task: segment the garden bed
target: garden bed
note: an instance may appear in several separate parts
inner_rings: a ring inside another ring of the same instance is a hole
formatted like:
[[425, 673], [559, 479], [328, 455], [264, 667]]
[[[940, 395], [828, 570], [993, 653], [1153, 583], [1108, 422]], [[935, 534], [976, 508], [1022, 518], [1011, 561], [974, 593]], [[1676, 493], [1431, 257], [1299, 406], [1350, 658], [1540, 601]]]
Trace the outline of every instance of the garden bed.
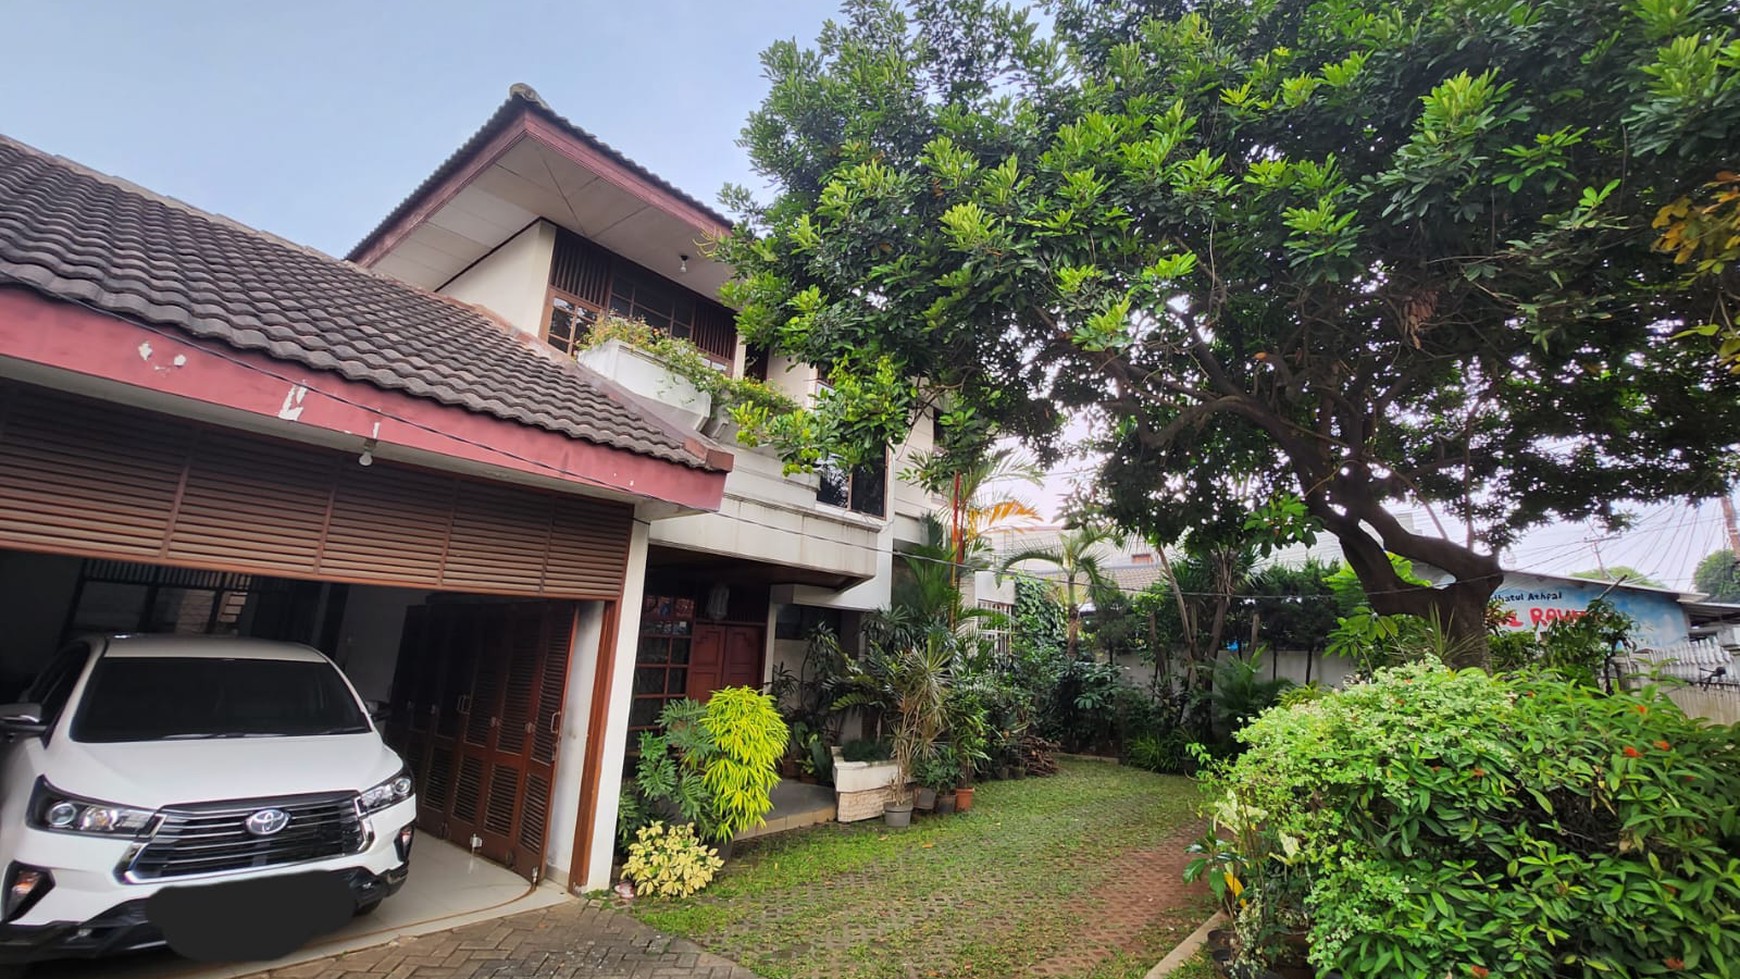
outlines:
[[630, 912], [657, 928], [692, 939], [766, 977], [1019, 976], [1139, 977], [1213, 910], [1205, 889], [1180, 883], [1185, 845], [1202, 832], [1195, 814], [1199, 793], [1191, 781], [1106, 764], [1066, 762], [1057, 777], [982, 784], [969, 815], [920, 817], [909, 830], [889, 830], [878, 824], [826, 825], [743, 844], [709, 889], [690, 899], [634, 901]]

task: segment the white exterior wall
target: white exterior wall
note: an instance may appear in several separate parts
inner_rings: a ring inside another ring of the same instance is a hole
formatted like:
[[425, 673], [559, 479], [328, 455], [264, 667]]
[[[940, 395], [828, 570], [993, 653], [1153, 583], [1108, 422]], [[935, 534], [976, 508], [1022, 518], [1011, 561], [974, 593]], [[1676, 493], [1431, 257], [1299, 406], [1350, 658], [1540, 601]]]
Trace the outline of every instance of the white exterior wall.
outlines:
[[350, 587], [333, 659], [344, 671], [365, 701], [389, 701], [401, 645], [406, 612], [410, 607], [425, 603], [431, 593], [425, 590], [356, 585]]
[[[569, 881], [569, 890], [601, 890], [609, 887], [623, 762], [626, 755], [628, 724], [640, 627], [640, 612], [644, 593], [649, 535], [648, 524], [637, 515], [632, 530], [614, 648], [614, 662], [604, 731], [598, 733], [603, 737], [602, 760], [597, 782], [598, 797], [587, 879], [577, 883]], [[598, 657], [592, 657], [584, 678], [577, 678], [589, 702], [596, 685]], [[578, 807], [578, 793], [566, 804]]]
[[[572, 647], [553, 782], [544, 875], [566, 886], [572, 861], [579, 811], [592, 690], [596, 678], [602, 639], [605, 606], [603, 602], [581, 603]], [[614, 836], [614, 816], [610, 830]], [[604, 764], [610, 768], [608, 756]]]
[[441, 293], [488, 310], [518, 330], [537, 336], [542, 334], [547, 313], [545, 305], [556, 237], [555, 227], [548, 222], [540, 221], [530, 225], [439, 289]]
[[[887, 605], [896, 542], [920, 540], [920, 519], [946, 503], [896, 477], [933, 444], [928, 424], [921, 423], [889, 460], [888, 518], [875, 517], [819, 503], [816, 499], [818, 480], [813, 474], [785, 475], [782, 461], [770, 451], [731, 445], [735, 459], [718, 512], [656, 520], [650, 531], [651, 542], [660, 546], [722, 555], [864, 579], [863, 583], [841, 590], [803, 585], [777, 587], [774, 602], [859, 610], [875, 609]], [[802, 367], [784, 375], [785, 383], [799, 388], [809, 383], [796, 378]]]

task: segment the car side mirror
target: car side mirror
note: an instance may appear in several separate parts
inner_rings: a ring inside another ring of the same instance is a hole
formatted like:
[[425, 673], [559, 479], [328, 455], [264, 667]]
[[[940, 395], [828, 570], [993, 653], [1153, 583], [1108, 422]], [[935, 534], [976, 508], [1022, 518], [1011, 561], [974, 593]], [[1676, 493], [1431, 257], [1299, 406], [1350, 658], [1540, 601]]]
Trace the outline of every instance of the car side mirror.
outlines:
[[47, 727], [43, 720], [43, 710], [41, 705], [36, 703], [14, 703], [7, 705], [0, 705], [0, 732], [18, 735], [39, 735], [45, 732]]
[[388, 719], [390, 704], [385, 701], [376, 701], [372, 700], [364, 702], [369, 718], [378, 726], [384, 725]]

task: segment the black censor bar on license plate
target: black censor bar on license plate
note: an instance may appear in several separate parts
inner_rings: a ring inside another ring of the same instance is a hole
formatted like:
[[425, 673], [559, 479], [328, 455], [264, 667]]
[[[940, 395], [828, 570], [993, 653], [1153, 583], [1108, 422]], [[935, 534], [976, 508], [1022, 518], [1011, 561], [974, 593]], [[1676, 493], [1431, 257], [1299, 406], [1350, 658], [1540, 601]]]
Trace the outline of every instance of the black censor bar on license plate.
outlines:
[[146, 914], [175, 952], [190, 959], [213, 962], [271, 960], [291, 953], [315, 936], [329, 932], [351, 920], [356, 905], [349, 888], [341, 876], [325, 872], [289, 875], [205, 885], [165, 887], [147, 900]]

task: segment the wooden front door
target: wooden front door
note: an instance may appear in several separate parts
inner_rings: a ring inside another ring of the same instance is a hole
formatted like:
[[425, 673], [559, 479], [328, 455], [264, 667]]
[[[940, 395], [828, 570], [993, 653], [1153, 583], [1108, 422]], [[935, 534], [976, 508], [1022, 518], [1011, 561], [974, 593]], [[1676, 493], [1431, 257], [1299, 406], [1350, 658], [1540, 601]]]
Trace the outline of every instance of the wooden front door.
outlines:
[[763, 668], [763, 628], [758, 626], [697, 623], [694, 628], [686, 693], [690, 698], [703, 702], [709, 699], [713, 691], [728, 686], [759, 687], [762, 682]]
[[393, 733], [419, 784], [419, 825], [426, 831], [469, 848], [530, 878], [540, 872], [546, 847], [551, 793], [576, 610], [573, 602], [425, 606], [409, 610], [395, 685]]

